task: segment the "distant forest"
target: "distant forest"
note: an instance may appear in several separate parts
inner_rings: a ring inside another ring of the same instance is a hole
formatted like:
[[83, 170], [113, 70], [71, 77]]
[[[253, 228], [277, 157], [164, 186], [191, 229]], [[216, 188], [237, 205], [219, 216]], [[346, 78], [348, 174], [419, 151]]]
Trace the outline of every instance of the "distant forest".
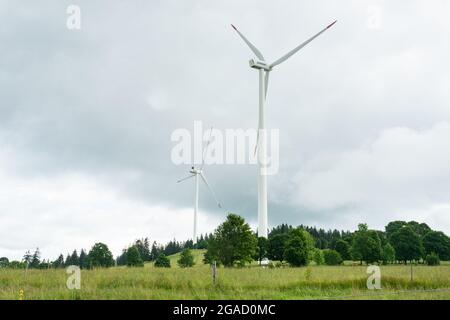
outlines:
[[[367, 224], [360, 224], [355, 232], [335, 230], [329, 230], [301, 225], [296, 227], [286, 224], [279, 225], [271, 229], [267, 240], [260, 242], [265, 246], [259, 248], [259, 257], [255, 257], [254, 260], [265, 258], [272, 260], [282, 260], [286, 241], [290, 232], [295, 229], [305, 230], [313, 239], [315, 250], [326, 252], [332, 250], [338, 254], [341, 260], [348, 260], [372, 262], [381, 261], [388, 263], [426, 260], [427, 256], [434, 255], [441, 260], [450, 260], [450, 238], [442, 232], [433, 230], [426, 224], [413, 221], [394, 221], [387, 224], [384, 231], [376, 230], [369, 230]], [[118, 266], [129, 264], [127, 257], [131, 254], [138, 256], [139, 261], [146, 262], [153, 261], [162, 255], [167, 256], [181, 252], [186, 249], [208, 249], [209, 244], [214, 237], [213, 233], [201, 235], [195, 245], [192, 240], [181, 242], [174, 239], [163, 245], [154, 241], [150, 242], [149, 238], [138, 239], [123, 250], [122, 254], [115, 259], [105, 243], [96, 243], [89, 252], [84, 249], [72, 251], [65, 255], [61, 254], [54, 261], [42, 260], [39, 247], [32, 253], [28, 250], [21, 261], [11, 261], [6, 257], [0, 257], [0, 267], [19, 268], [36, 268], [40, 269], [55, 268], [61, 268], [71, 265], [77, 265], [82, 268]]]

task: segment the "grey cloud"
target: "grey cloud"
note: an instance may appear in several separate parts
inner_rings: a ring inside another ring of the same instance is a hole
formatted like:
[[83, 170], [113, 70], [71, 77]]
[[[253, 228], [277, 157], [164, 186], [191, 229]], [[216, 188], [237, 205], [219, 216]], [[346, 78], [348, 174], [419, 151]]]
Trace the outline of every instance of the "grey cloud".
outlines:
[[[14, 155], [14, 161], [3, 162], [4, 170], [23, 179], [45, 178], [50, 182], [58, 176], [74, 172], [83, 174], [116, 190], [121, 197], [174, 209], [189, 208], [192, 202], [192, 186], [188, 183], [179, 186], [174, 182], [188, 171], [188, 166], [174, 166], [170, 160], [170, 133], [177, 128], [192, 128], [195, 119], [220, 129], [255, 127], [257, 118], [257, 74], [246, 63], [252, 55], [228, 25], [234, 22], [271, 59], [275, 59], [337, 18], [337, 25], [272, 73], [267, 110], [269, 127], [281, 129], [280, 174], [269, 178], [270, 202], [270, 223], [317, 224], [329, 227], [355, 227], [358, 222], [368, 220], [379, 227], [389, 220], [394, 210], [408, 219], [423, 216], [417, 212], [406, 213], [411, 192], [420, 192], [421, 180], [399, 185], [394, 181], [384, 181], [393, 188], [405, 188], [396, 194], [395, 205], [378, 207], [365, 195], [356, 208], [340, 190], [343, 178], [366, 179], [367, 192], [375, 199], [383, 199], [387, 193], [355, 166], [342, 167], [339, 162], [347, 157], [355, 161], [354, 152], [392, 128], [404, 127], [414, 131], [433, 130], [438, 123], [450, 122], [448, 89], [450, 78], [447, 58], [450, 53], [448, 4], [410, 1], [408, 6], [390, 1], [377, 1], [382, 13], [381, 29], [373, 30], [366, 28], [370, 1], [278, 1], [276, 11], [272, 2], [250, 1], [150, 1], [76, 1], [82, 11], [82, 31], [68, 31], [65, 27], [67, 1], [48, 1], [21, 3], [3, 0], [0, 10], [3, 25], [0, 34], [2, 60], [0, 64], [0, 145]], [[228, 210], [240, 213], [252, 221], [256, 221], [256, 170], [251, 166], [226, 166], [212, 165], [207, 168], [208, 178]], [[222, 217], [225, 213], [217, 209], [205, 188], [201, 194], [201, 209], [213, 216]], [[432, 167], [444, 151], [437, 145], [431, 151], [433, 159], [416, 166]], [[447, 184], [431, 175], [427, 184], [440, 194]], [[444, 194], [430, 200], [421, 210], [450, 201]], [[316, 171], [325, 167], [337, 174], [325, 180]], [[38, 230], [30, 233], [30, 239], [46, 237]], [[435, 139], [448, 138], [448, 131], [438, 131]], [[343, 201], [323, 207], [333, 196]], [[450, 169], [442, 165], [441, 170], [445, 177]], [[391, 148], [402, 150], [402, 141]], [[14, 208], [0, 214], [9, 217]], [[382, 164], [383, 154], [373, 161]], [[304, 196], [312, 190], [315, 197]], [[402, 155], [393, 159], [407, 160]]]

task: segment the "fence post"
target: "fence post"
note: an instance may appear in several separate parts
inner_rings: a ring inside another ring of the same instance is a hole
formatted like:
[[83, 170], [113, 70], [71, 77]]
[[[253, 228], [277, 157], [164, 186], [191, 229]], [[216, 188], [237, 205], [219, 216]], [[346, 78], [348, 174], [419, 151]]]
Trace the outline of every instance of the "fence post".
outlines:
[[216, 261], [214, 261], [212, 265], [212, 271], [213, 285], [217, 284], [216, 283], [216, 271], [217, 273], [216, 266]]

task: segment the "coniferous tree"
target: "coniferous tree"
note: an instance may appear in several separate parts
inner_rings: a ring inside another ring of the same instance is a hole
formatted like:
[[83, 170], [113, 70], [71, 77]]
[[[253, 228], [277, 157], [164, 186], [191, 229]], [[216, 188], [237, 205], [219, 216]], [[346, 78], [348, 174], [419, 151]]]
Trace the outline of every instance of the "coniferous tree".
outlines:
[[70, 265], [80, 266], [79, 265], [79, 258], [76, 250], [75, 249], [70, 257]]
[[27, 250], [23, 258], [23, 261], [27, 268], [30, 266], [33, 256], [29, 250]]
[[60, 255], [52, 264], [54, 268], [63, 268], [64, 266], [64, 257], [61, 253]]
[[65, 267], [67, 267], [71, 265], [71, 255], [69, 254], [67, 254], [64, 264]]
[[40, 252], [38, 247], [35, 251], [31, 258], [31, 262], [29, 264], [29, 268], [39, 268], [40, 262], [41, 264], [40, 257]]
[[163, 254], [165, 253], [161, 253], [155, 260], [154, 265], [155, 267], [159, 268], [163, 267], [165, 268], [169, 268], [171, 267], [170, 260]]
[[132, 246], [126, 250], [126, 262], [128, 267], [143, 267], [144, 265], [144, 263], [140, 255], [138, 248], [136, 246]]
[[87, 269], [88, 267], [88, 257], [84, 249], [81, 249], [81, 250], [78, 261], [79, 261], [79, 265], [81, 269]]
[[191, 249], [187, 248], [181, 252], [180, 258], [177, 261], [178, 265], [182, 268], [186, 268], [191, 267], [195, 265], [194, 257], [192, 253]]

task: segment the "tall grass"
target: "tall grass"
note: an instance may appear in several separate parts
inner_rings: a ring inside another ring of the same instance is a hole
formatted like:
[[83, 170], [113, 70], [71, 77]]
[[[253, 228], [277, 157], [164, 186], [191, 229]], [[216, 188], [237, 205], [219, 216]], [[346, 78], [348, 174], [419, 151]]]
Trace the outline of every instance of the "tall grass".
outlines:
[[171, 258], [173, 268], [167, 269], [155, 268], [151, 263], [142, 268], [130, 268], [122, 267], [92, 270], [81, 270], [81, 290], [70, 291], [66, 287], [67, 275], [63, 269], [55, 270], [30, 270], [26, 273], [22, 270], [0, 269], [0, 299], [19, 299], [20, 289], [24, 294], [23, 299], [321, 299], [325, 298], [340, 299], [450, 299], [450, 291], [430, 291], [430, 290], [450, 288], [450, 266], [446, 265], [431, 267], [421, 265], [413, 267], [414, 281], [410, 281], [410, 267], [401, 265], [381, 266], [381, 290], [367, 290], [366, 283], [368, 275], [364, 266], [310, 266], [306, 268], [262, 268], [255, 266], [244, 268], [218, 268], [218, 277], [216, 285], [212, 284], [211, 269], [201, 263], [201, 252], [196, 252], [197, 265], [192, 268], [182, 269], [176, 266], [176, 256]]

